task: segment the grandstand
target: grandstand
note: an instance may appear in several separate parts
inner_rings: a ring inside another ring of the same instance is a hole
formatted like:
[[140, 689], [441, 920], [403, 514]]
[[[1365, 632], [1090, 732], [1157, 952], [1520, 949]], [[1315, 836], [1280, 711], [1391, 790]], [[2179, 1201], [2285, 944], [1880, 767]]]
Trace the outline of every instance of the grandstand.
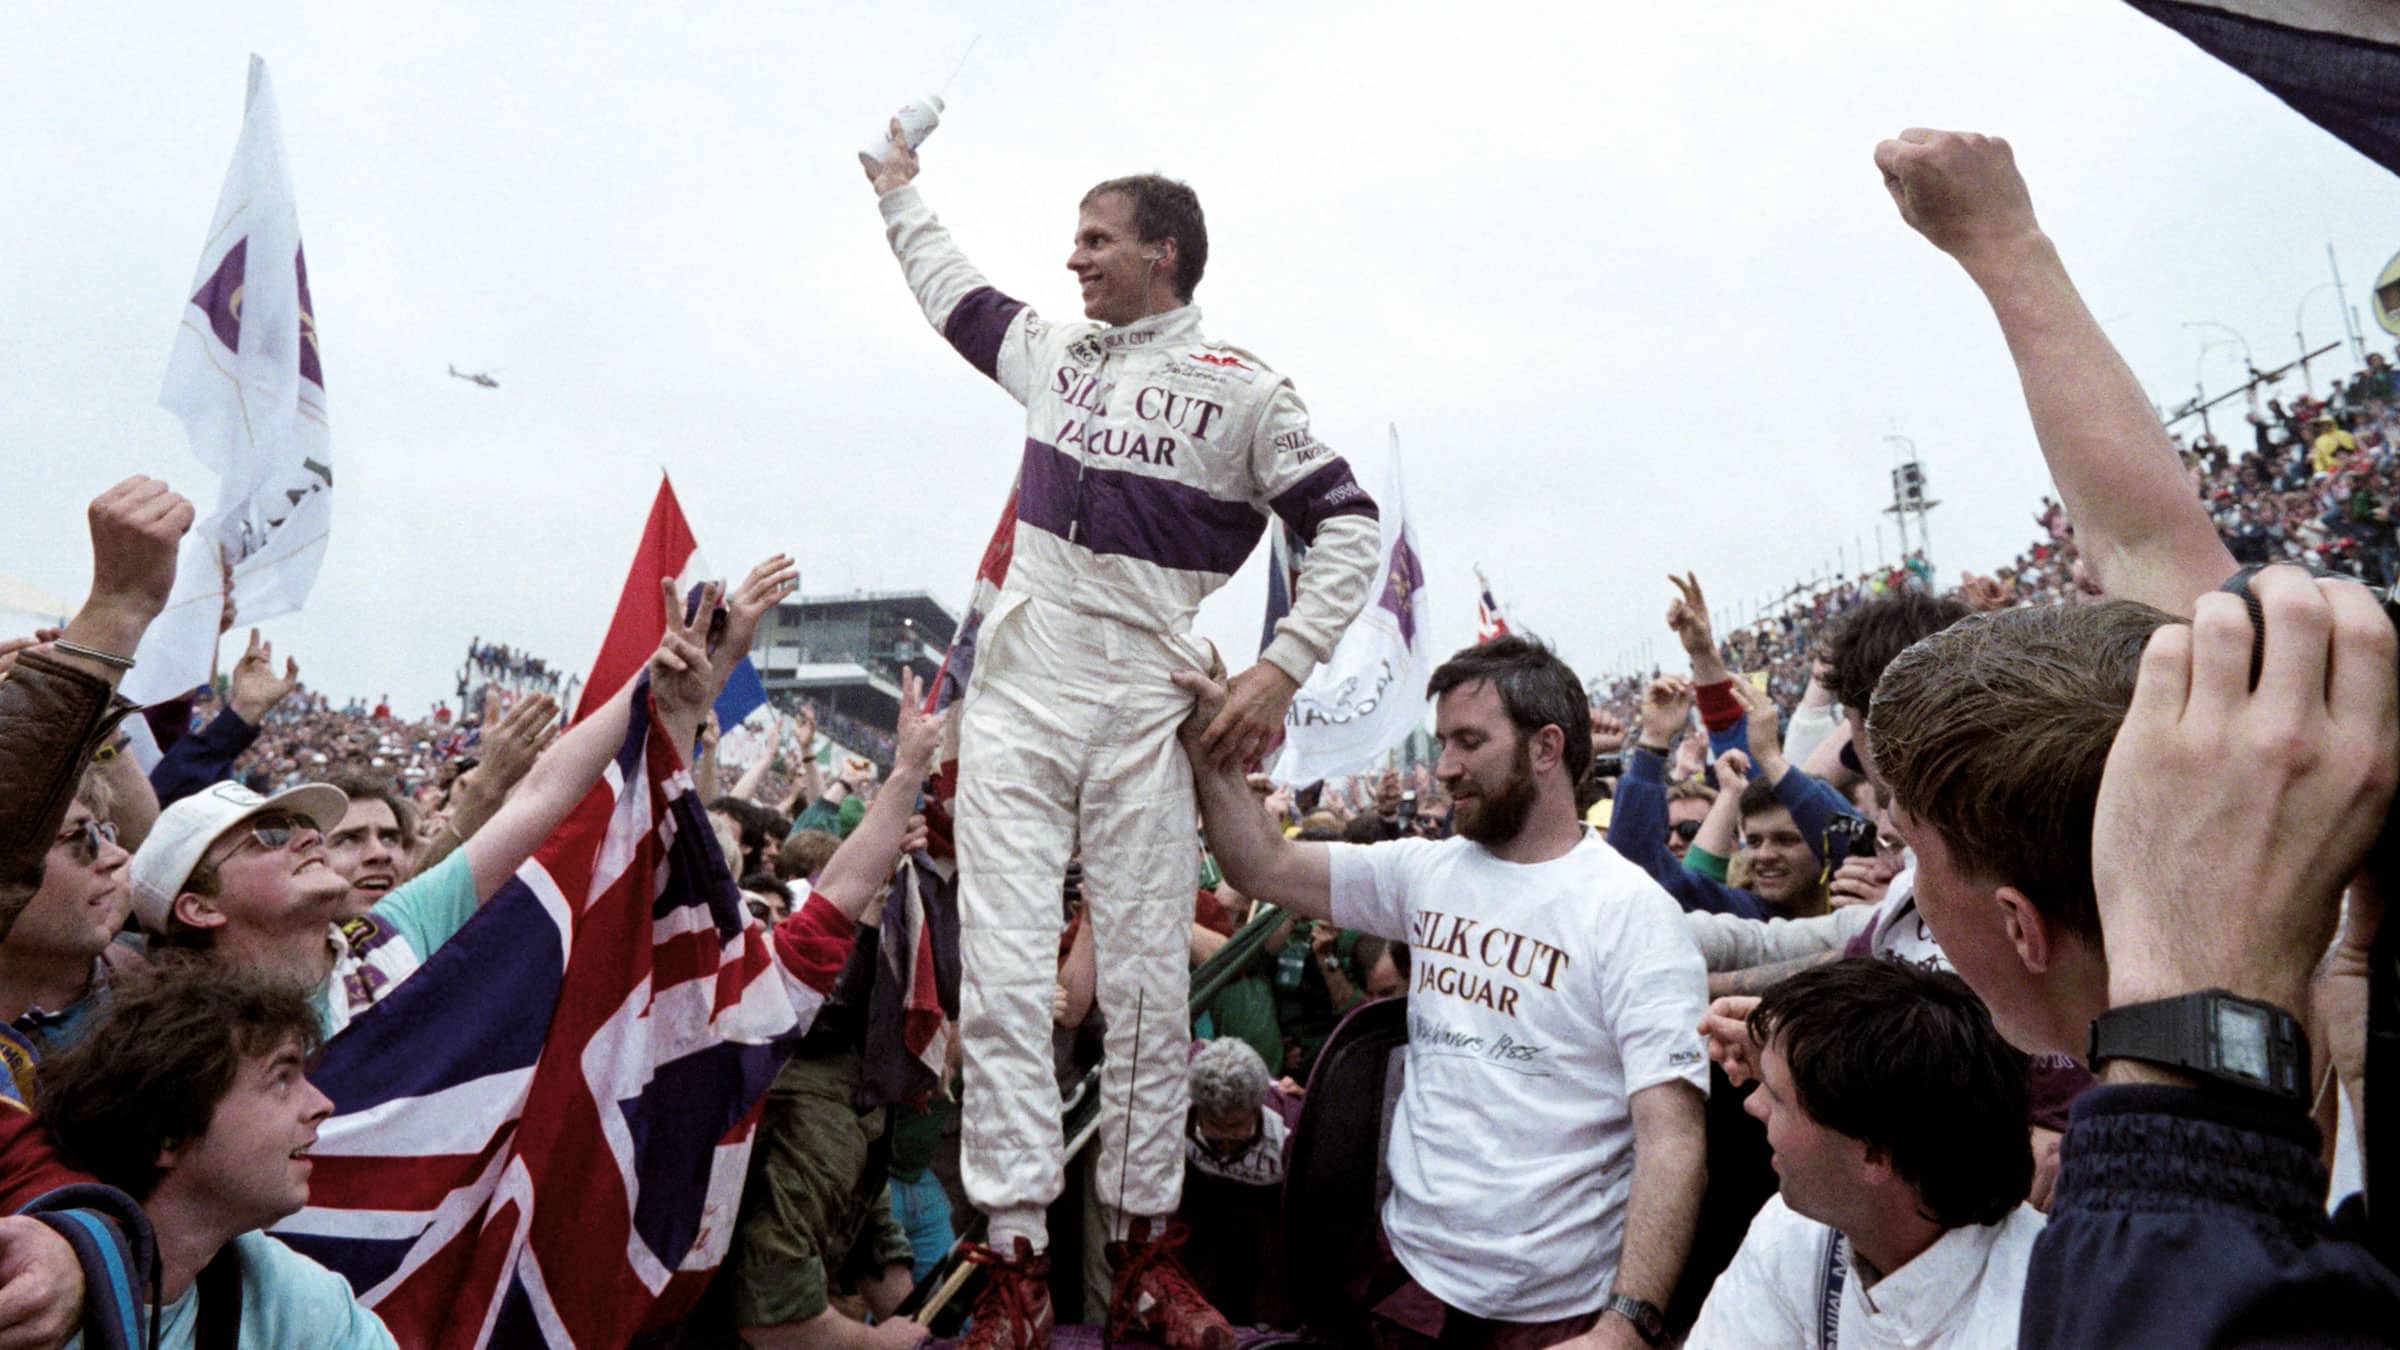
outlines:
[[959, 620], [927, 591], [912, 590], [798, 597], [777, 607], [761, 624], [750, 653], [771, 698], [781, 707], [803, 698], [816, 708], [825, 731], [837, 741], [881, 759], [898, 711], [899, 677], [906, 668], [928, 682], [935, 677]]

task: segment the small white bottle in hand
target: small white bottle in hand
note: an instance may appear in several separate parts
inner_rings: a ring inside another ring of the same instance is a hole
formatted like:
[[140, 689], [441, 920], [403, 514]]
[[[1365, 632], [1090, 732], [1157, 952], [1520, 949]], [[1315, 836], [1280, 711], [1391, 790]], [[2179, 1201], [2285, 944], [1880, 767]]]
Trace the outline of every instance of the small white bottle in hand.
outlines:
[[[896, 113], [904, 142], [914, 151], [938, 125], [945, 105], [940, 95], [928, 95], [907, 105]], [[890, 152], [890, 137], [887, 123], [877, 134], [864, 153], [869, 158], [880, 164]]]

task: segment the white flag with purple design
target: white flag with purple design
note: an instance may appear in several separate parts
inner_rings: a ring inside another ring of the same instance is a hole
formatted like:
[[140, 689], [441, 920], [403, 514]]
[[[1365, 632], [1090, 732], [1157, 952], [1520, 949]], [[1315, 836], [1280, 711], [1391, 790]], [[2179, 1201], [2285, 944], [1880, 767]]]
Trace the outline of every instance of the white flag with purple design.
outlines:
[[1401, 456], [1395, 428], [1385, 483], [1375, 499], [1381, 511], [1383, 554], [1365, 606], [1330, 655], [1296, 694], [1285, 720], [1285, 746], [1272, 771], [1277, 783], [1296, 785], [1380, 768], [1386, 755], [1422, 724], [1432, 703], [1425, 691], [1433, 665], [1428, 645], [1424, 570], [1416, 551], [1404, 498]]
[[331, 469], [325, 395], [300, 234], [272, 90], [264, 62], [252, 56], [242, 130], [183, 311], [160, 402], [184, 420], [194, 456], [220, 477], [214, 505], [187, 540], [168, 608], [144, 638], [137, 668], [125, 681], [127, 695], [143, 702], [172, 697], [208, 679], [222, 605], [221, 560], [233, 568], [237, 622], [252, 623], [301, 609], [322, 562], [330, 527]]

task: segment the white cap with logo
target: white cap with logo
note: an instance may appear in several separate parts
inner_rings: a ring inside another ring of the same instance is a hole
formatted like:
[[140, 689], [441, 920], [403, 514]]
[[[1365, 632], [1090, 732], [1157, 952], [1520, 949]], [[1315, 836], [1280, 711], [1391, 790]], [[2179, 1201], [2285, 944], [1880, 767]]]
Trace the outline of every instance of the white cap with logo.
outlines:
[[286, 812], [310, 820], [322, 832], [331, 833], [347, 813], [348, 797], [328, 784], [305, 784], [265, 797], [233, 781], [223, 781], [173, 803], [161, 812], [144, 842], [132, 857], [128, 869], [134, 913], [147, 930], [163, 934], [171, 906], [210, 847], [225, 832], [262, 812]]

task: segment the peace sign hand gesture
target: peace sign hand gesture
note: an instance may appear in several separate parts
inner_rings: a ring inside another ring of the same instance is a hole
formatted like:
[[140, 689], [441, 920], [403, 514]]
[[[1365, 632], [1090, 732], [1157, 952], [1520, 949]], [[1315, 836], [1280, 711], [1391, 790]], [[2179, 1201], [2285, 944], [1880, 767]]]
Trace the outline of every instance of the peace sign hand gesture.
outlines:
[[680, 747], [692, 747], [718, 687], [717, 673], [706, 645], [707, 627], [723, 592], [722, 583], [710, 582], [703, 585], [697, 605], [688, 621], [674, 578], [661, 578], [660, 587], [665, 604], [666, 624], [661, 643], [649, 662], [655, 712]]

